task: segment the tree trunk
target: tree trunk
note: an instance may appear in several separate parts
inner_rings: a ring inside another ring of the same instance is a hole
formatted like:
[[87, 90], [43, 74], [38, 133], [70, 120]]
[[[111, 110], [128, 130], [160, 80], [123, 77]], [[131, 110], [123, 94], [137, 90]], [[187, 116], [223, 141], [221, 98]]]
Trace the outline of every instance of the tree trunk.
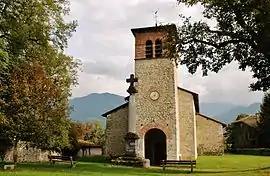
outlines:
[[1, 153], [1, 162], [4, 162], [5, 156], [5, 154], [3, 153]]
[[14, 165], [17, 165], [18, 155], [18, 141], [16, 140], [14, 141], [13, 152], [13, 161]]

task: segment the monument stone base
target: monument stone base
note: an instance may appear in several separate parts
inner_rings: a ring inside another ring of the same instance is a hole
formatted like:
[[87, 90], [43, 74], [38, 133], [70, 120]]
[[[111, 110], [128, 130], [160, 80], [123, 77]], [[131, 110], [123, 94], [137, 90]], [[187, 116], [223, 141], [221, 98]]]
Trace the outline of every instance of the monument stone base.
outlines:
[[126, 150], [123, 156], [116, 158], [118, 159], [112, 160], [113, 164], [122, 165], [130, 166], [141, 167], [147, 167], [147, 163], [149, 163], [143, 158], [137, 156], [135, 148], [136, 140], [139, 139], [138, 135], [134, 133], [130, 132], [128, 133], [127, 133], [125, 137], [126, 145]]

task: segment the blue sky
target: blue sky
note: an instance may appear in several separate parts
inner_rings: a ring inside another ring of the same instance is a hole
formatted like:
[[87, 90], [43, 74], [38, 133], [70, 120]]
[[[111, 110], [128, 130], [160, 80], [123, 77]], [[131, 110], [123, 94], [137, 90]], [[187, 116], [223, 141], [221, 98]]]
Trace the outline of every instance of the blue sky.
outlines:
[[[181, 5], [177, 5], [176, 0], [115, 0], [111, 1], [107, 0], [71, 0], [71, 15], [66, 19], [73, 19], [78, 20], [79, 25], [76, 32], [69, 41], [69, 46], [66, 53], [83, 62], [82, 70], [79, 74], [79, 85], [73, 88], [73, 97], [80, 97], [92, 93], [97, 93], [108, 92], [126, 96], [126, 90], [128, 86], [125, 82], [126, 77], [133, 72], [134, 46], [134, 38], [130, 30], [132, 28], [152, 26], [155, 24], [154, 15], [154, 11], [159, 10], [158, 15], [158, 21], [163, 24], [172, 23], [181, 24], [178, 14], [182, 13], [187, 16], [192, 16], [193, 20], [198, 20], [202, 19], [201, 13], [203, 7], [197, 6], [190, 8]], [[200, 94], [200, 101], [207, 102], [228, 102], [236, 104], [250, 104], [254, 102], [261, 102], [263, 92], [250, 92], [248, 87], [252, 79], [251, 73], [247, 71], [243, 72], [237, 69], [237, 64], [233, 63], [223, 69], [217, 74], [212, 73], [207, 77], [203, 77], [199, 71], [194, 75], [190, 75], [184, 65], [179, 68], [179, 85], [190, 90]]]

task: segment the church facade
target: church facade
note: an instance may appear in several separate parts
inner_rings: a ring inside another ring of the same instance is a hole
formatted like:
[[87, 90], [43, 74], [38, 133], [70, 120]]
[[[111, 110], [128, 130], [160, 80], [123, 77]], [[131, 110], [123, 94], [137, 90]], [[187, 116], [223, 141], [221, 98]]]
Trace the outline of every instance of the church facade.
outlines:
[[135, 74], [136, 81], [133, 82], [135, 91], [128, 98], [126, 103], [101, 115], [107, 118], [106, 127], [106, 134], [105, 155], [109, 157], [114, 156], [123, 156], [127, 150], [127, 145], [125, 137], [127, 133], [131, 132], [136, 134], [137, 138], [134, 142], [134, 149], [137, 157], [150, 159], [151, 163], [157, 163], [163, 159], [170, 159], [174, 160], [187, 159], [196, 159], [199, 154], [222, 154], [224, 150], [224, 142], [223, 129], [226, 125], [216, 120], [201, 114], [199, 110], [199, 98], [198, 94], [178, 86], [177, 67], [174, 61], [164, 56], [163, 46], [165, 41], [166, 33], [164, 29], [169, 27], [176, 30], [175, 24], [166, 26], [158, 26], [143, 28], [137, 28], [131, 30], [135, 38]]

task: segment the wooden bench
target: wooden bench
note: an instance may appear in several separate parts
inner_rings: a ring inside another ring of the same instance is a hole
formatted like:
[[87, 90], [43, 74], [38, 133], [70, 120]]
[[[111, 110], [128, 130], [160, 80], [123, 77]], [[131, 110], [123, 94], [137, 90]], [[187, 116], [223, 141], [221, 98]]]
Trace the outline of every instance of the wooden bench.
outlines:
[[191, 170], [191, 172], [193, 172], [193, 168], [196, 168], [196, 160], [161, 160], [161, 165], [163, 168], [164, 173], [165, 171], [166, 166], [178, 166], [184, 168], [190, 168]]
[[71, 168], [75, 167], [75, 161], [74, 161], [72, 156], [57, 156], [49, 155], [48, 158], [50, 162], [50, 164], [55, 164], [55, 162], [70, 162], [71, 166]]

